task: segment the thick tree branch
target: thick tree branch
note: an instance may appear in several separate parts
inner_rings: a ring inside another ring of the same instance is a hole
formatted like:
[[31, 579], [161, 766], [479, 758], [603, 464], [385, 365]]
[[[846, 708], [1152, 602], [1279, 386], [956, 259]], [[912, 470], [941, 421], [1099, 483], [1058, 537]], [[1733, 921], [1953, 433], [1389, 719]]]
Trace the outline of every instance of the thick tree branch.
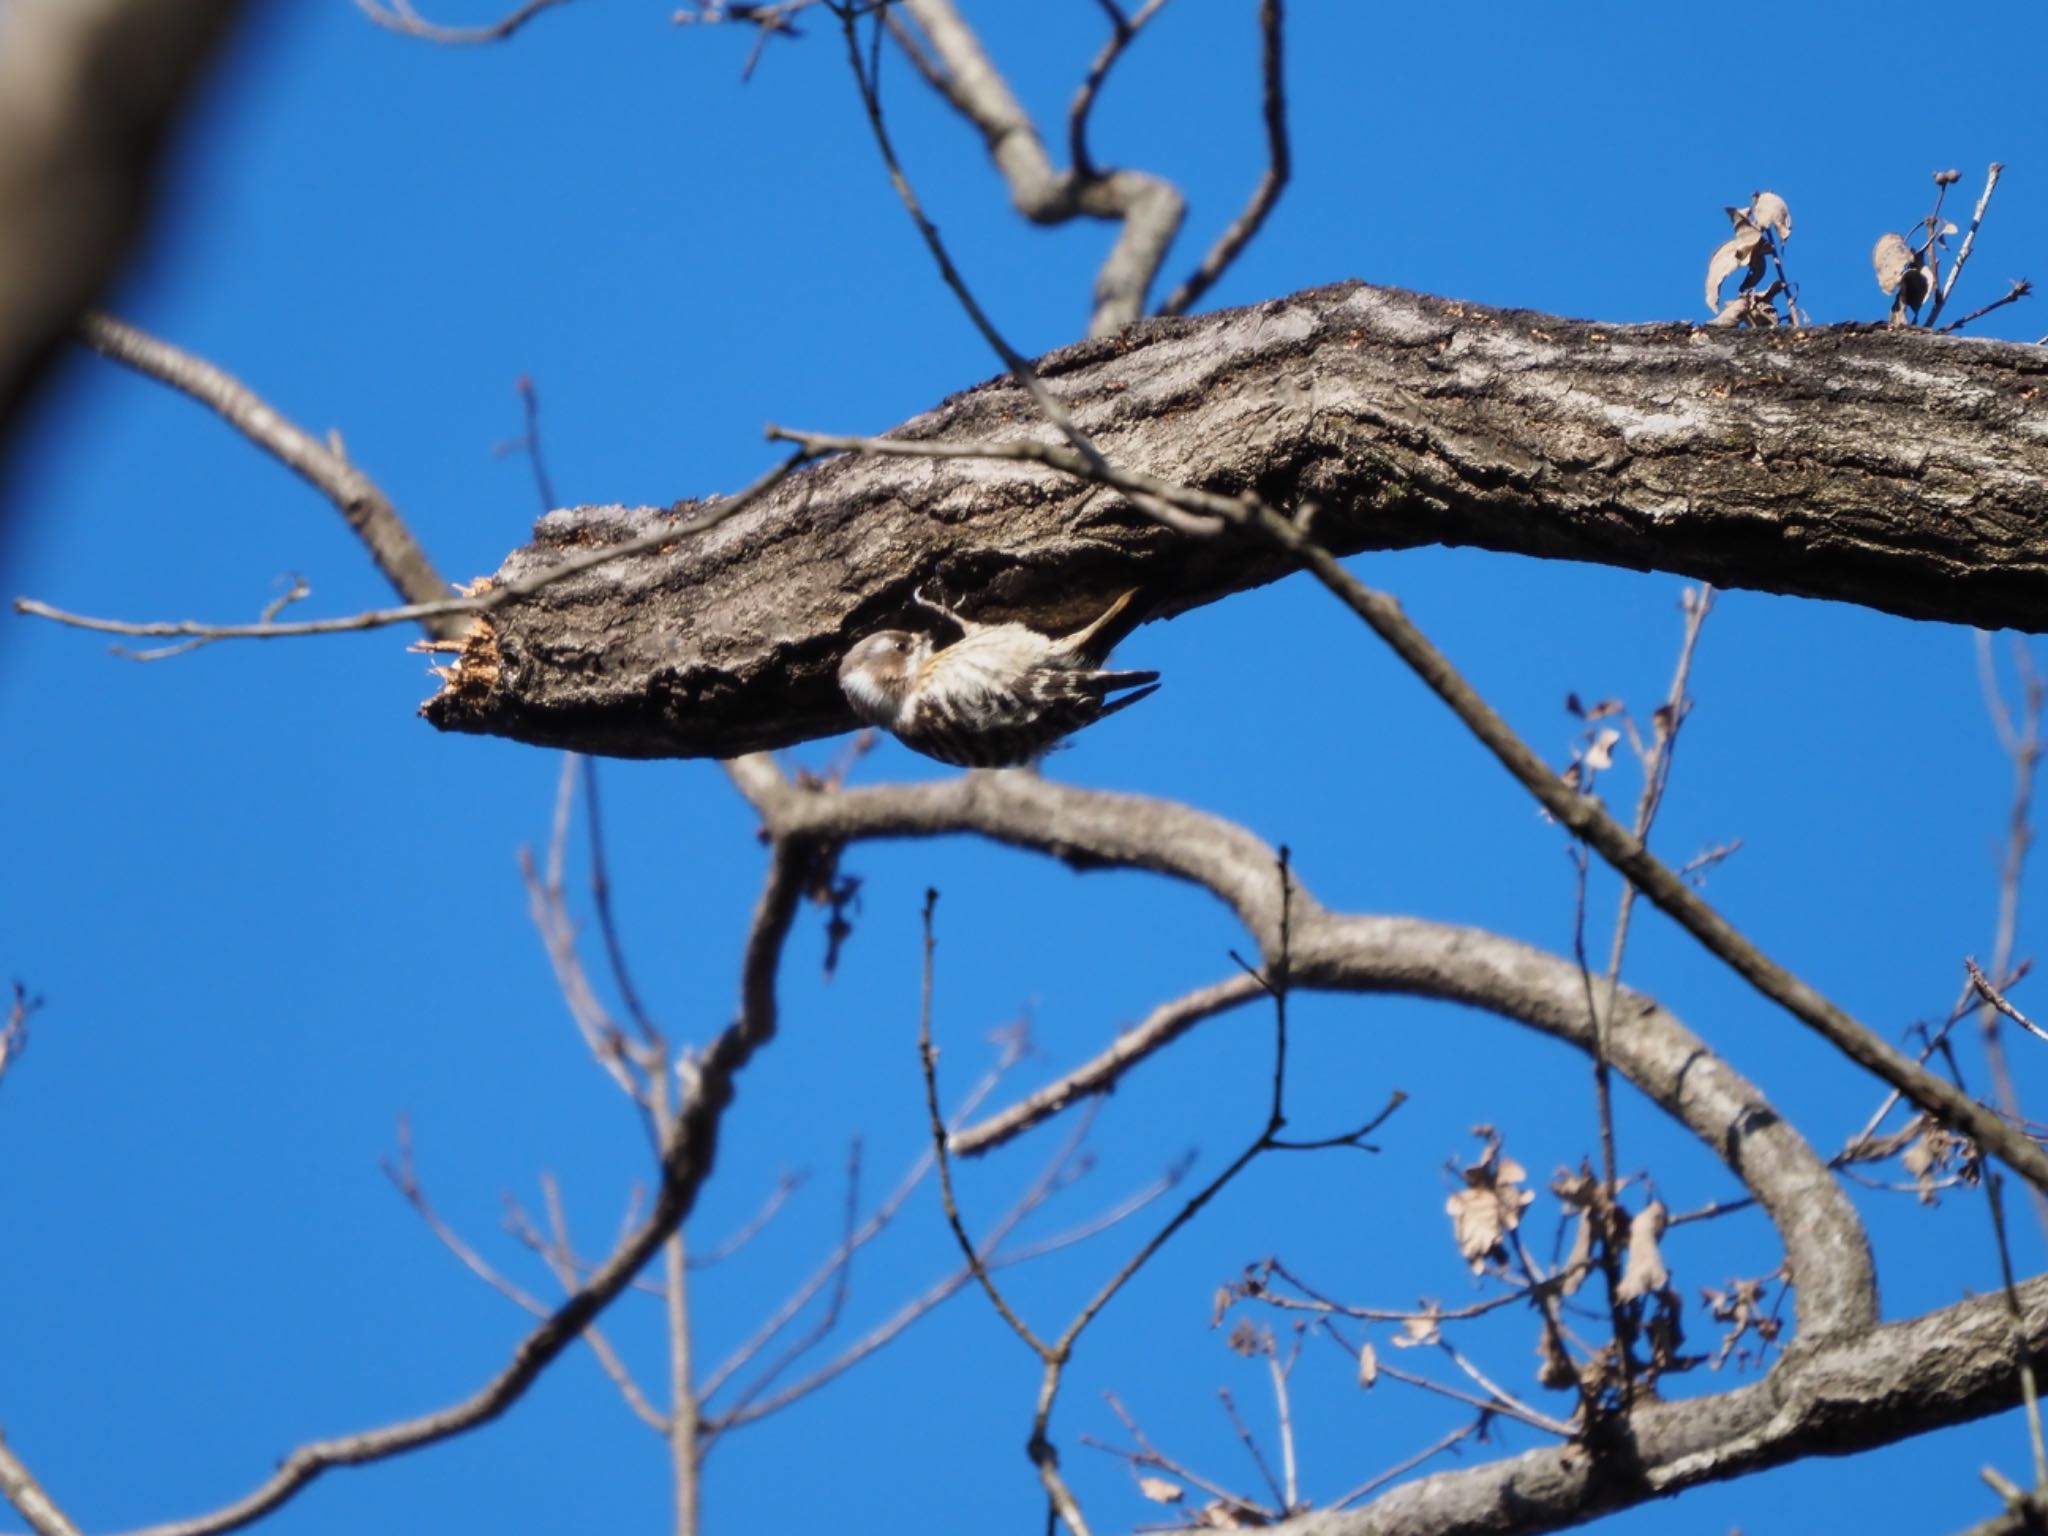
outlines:
[[[1299, 1517], [1272, 1528], [1289, 1536], [1520, 1536], [1561, 1528], [1710, 1482], [1726, 1480], [1817, 1455], [1848, 1455], [2004, 1410], [2019, 1400], [2006, 1298], [2000, 1294], [1980, 1297], [1906, 1321], [1840, 1337], [1811, 1350], [1797, 1344], [1761, 1382], [1713, 1397], [1646, 1407], [1630, 1415], [1625, 1436], [1595, 1450], [1579, 1444], [1548, 1447], [1486, 1465], [1440, 1472], [1401, 1486], [1360, 1510]], [[2048, 1361], [2048, 1276], [2019, 1287], [2028, 1349], [2038, 1371]]]
[[[763, 816], [771, 834], [835, 842], [970, 833], [1060, 858], [1078, 868], [1135, 867], [1197, 884], [1229, 904], [1257, 940], [1269, 966], [1282, 951], [1274, 850], [1233, 823], [1167, 801], [1065, 787], [1025, 774], [977, 774], [938, 783], [845, 791], [791, 785], [764, 756], [731, 764], [735, 781]], [[1760, 1095], [1679, 1021], [1647, 997], [1599, 983], [1610, 1023], [1614, 1067], [1703, 1141], [1755, 1193], [1777, 1227], [1797, 1278], [1801, 1337], [1860, 1331], [1876, 1318], [1875, 1280], [1861, 1222], [1818, 1156]], [[1290, 984], [1302, 988], [1427, 996], [1483, 1008], [1592, 1050], [1584, 977], [1575, 962], [1483, 931], [1412, 919], [1332, 914], [1297, 884], [1288, 906]], [[1187, 1024], [1245, 999], [1224, 984], [1171, 1003], [1089, 1066], [1008, 1112], [956, 1134], [960, 1151], [983, 1151], [1048, 1116], [1080, 1094], [1101, 1090]]]
[[0, 13], [0, 441], [6, 438], [30, 392], [81, 313], [110, 287], [148, 218], [157, 169], [177, 118], [241, 6], [240, 0], [19, 0]]
[[[2048, 356], [2035, 348], [1852, 327], [1754, 333], [1572, 322], [1351, 284], [1191, 320], [1159, 320], [1048, 355], [1037, 372], [1111, 463], [1221, 493], [1253, 488], [1283, 508], [1314, 504], [1316, 541], [1338, 554], [1443, 543], [1676, 572], [1724, 585], [1833, 598], [1915, 617], [2048, 630], [2048, 420], [2039, 405]], [[1117, 493], [1027, 460], [902, 460], [860, 455], [795, 476], [714, 535], [599, 570], [497, 614], [471, 638], [467, 669], [425, 709], [436, 725], [624, 756], [726, 756], [833, 733], [854, 724], [835, 683], [837, 661], [861, 634], [914, 616], [909, 594], [921, 583], [980, 594], [984, 614], [1070, 626], [1134, 583], [1162, 617], [1277, 578], [1295, 567], [1288, 553], [1241, 533], [1195, 540], [1158, 525]], [[959, 395], [890, 434], [909, 452], [1018, 442], [1040, 451], [1058, 440], [1007, 378]], [[591, 548], [659, 533], [681, 509], [583, 508], [551, 514], [497, 575], [502, 585]]]
[[1080, 165], [1063, 171], [1054, 168], [1037, 128], [950, 0], [903, 0], [888, 14], [902, 39], [908, 30], [896, 22], [898, 10], [912, 19], [918, 31], [906, 39], [906, 51], [932, 86], [980, 133], [990, 158], [1006, 180], [1016, 210], [1035, 223], [1054, 224], [1081, 217], [1120, 221], [1123, 228], [1097, 276], [1090, 335], [1111, 334], [1143, 315], [1147, 293], [1185, 214], [1185, 200], [1173, 183], [1141, 171]]

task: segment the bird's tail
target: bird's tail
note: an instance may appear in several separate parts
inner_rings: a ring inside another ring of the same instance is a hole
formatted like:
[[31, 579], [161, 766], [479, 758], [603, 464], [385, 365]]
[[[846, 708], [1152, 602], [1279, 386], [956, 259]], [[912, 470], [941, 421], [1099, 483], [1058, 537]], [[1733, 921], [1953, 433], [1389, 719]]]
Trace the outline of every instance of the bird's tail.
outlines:
[[1098, 673], [1096, 679], [1103, 680], [1105, 691], [1137, 684], [1144, 684], [1120, 698], [1105, 702], [1098, 719], [1102, 719], [1145, 698], [1159, 690], [1158, 673], [1146, 671]]
[[1114, 600], [1104, 612], [1082, 629], [1061, 639], [1060, 646], [1072, 654], [1099, 659], [1107, 656], [1117, 643], [1143, 620], [1143, 613], [1129, 615], [1124, 624], [1115, 623], [1128, 610], [1141, 589], [1135, 587], [1127, 590]]

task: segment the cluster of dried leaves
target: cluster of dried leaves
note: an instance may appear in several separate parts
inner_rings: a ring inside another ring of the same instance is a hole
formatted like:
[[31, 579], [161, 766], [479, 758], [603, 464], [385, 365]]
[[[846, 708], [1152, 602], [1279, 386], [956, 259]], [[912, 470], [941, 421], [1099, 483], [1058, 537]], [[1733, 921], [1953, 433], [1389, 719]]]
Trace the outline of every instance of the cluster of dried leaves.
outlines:
[[[1758, 191], [1747, 207], [1726, 207], [1735, 233], [1713, 253], [1706, 276], [1705, 298], [1715, 326], [1762, 328], [1807, 323], [1809, 317], [1797, 306], [1797, 291], [1786, 277], [1782, 255], [1793, 225], [1786, 201], [1771, 191]], [[1879, 237], [1871, 256], [1878, 287], [1893, 300], [1888, 325], [1934, 328], [1964, 266], [2003, 166], [1993, 162], [1967, 233], [1941, 214], [1947, 190], [1961, 179], [1954, 168], [1932, 174], [1937, 193], [1932, 211], [1912, 226], [1913, 238], [1890, 231]], [[2032, 284], [2020, 278], [2011, 282], [2005, 296], [1939, 329], [1952, 332], [1985, 313], [2030, 294]], [[1742, 275], [1733, 298], [1723, 302], [1723, 289], [1738, 272]], [[1949, 241], [1960, 234], [1963, 243], [1951, 253]]]
[[[1783, 262], [1784, 246], [1792, 231], [1792, 221], [1786, 201], [1771, 191], [1757, 191], [1748, 207], [1725, 207], [1735, 233], [1716, 250], [1710, 260], [1705, 287], [1706, 305], [1716, 316], [1712, 325], [1766, 328], [1788, 323], [1804, 323], [1807, 318], [1797, 306], [1797, 292], [1787, 278]], [[1724, 305], [1721, 293], [1727, 281], [1739, 271], [1743, 274], [1735, 297]], [[1760, 286], [1767, 272], [1775, 272], [1768, 286]], [[1779, 299], [1784, 298], [1785, 310], [1780, 312]]]

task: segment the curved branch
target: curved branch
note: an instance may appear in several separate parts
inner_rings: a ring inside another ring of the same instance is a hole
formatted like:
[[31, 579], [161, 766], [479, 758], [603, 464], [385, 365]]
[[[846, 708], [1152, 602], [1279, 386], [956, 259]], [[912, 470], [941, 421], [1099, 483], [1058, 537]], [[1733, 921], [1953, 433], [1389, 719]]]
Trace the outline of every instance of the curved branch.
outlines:
[[950, 0], [901, 0], [898, 10], [913, 18], [926, 46], [906, 49], [929, 83], [982, 135], [988, 154], [1008, 185], [1015, 208], [1034, 223], [1055, 224], [1082, 217], [1121, 221], [1122, 230], [1097, 276], [1089, 334], [1100, 336], [1116, 332], [1143, 315], [1147, 293], [1185, 214], [1185, 200], [1172, 182], [1130, 169], [1101, 170], [1081, 166], [1055, 171], [1037, 129]]
[[[761, 756], [731, 764], [733, 777], [773, 834], [837, 842], [967, 832], [1058, 857], [1078, 868], [1134, 867], [1199, 884], [1233, 907], [1271, 964], [1282, 948], [1273, 849], [1239, 826], [1167, 801], [1060, 786], [1028, 774], [971, 774], [956, 780], [845, 791], [797, 787]], [[1757, 1197], [1778, 1230], [1798, 1285], [1799, 1336], [1809, 1341], [1867, 1329], [1877, 1317], [1875, 1282], [1867, 1240], [1852, 1206], [1818, 1156], [1748, 1083], [1671, 1014], [1640, 993], [1618, 988], [1601, 1010], [1612, 1018], [1612, 1065], [1704, 1142]], [[1333, 914], [1297, 884], [1288, 904], [1290, 983], [1311, 989], [1401, 993], [1469, 1004], [1534, 1027], [1589, 1052], [1594, 1044], [1583, 973], [1575, 962], [1487, 932], [1414, 919]], [[1225, 983], [1169, 1004], [1100, 1059], [1015, 1109], [959, 1134], [980, 1151], [1052, 1112], [1048, 1106], [1103, 1086], [1178, 1028], [1239, 1001]]]
[[1284, 77], [1283, 0], [1261, 0], [1263, 110], [1268, 146], [1268, 164], [1243, 211], [1218, 238], [1195, 271], [1161, 304], [1159, 314], [1182, 315], [1201, 299], [1260, 230], [1291, 178], [1291, 155]]
[[722, 1115], [733, 1098], [738, 1074], [777, 1031], [775, 976], [784, 942], [800, 902], [814, 849], [801, 839], [776, 842], [768, 876], [754, 913], [741, 970], [741, 1004], [738, 1018], [717, 1037], [701, 1060], [680, 1063], [684, 1099], [662, 1149], [660, 1184], [652, 1211], [595, 1272], [516, 1346], [509, 1364], [473, 1395], [447, 1408], [368, 1432], [313, 1442], [291, 1452], [270, 1477], [245, 1497], [204, 1516], [147, 1527], [131, 1536], [212, 1536], [248, 1525], [280, 1506], [332, 1467], [380, 1461], [478, 1428], [506, 1411], [634, 1279], [687, 1217], [713, 1167]]
[[465, 45], [507, 40], [541, 13], [568, 0], [526, 0], [494, 23], [467, 27], [438, 25], [420, 16], [409, 0], [356, 0], [357, 7], [370, 20], [380, 26], [404, 35], [439, 44]]
[[[1675, 572], [1730, 586], [1796, 593], [1983, 627], [2048, 628], [2048, 442], [2033, 404], [2048, 376], [2042, 349], [1854, 328], [1759, 333], [1592, 325], [1347, 284], [1245, 309], [1147, 323], [1043, 358], [1036, 372], [1109, 462], [1186, 485], [1233, 492], [1250, 485], [1279, 507], [1316, 506], [1315, 540], [1336, 554], [1440, 543]], [[851, 728], [835, 672], [844, 651], [871, 629], [907, 619], [919, 583], [984, 593], [992, 616], [1027, 619], [1050, 632], [1077, 624], [1135, 584], [1161, 617], [1288, 575], [1295, 558], [1245, 534], [1194, 540], [1151, 522], [1120, 494], [1031, 461], [862, 457], [840, 458], [794, 478], [703, 543], [609, 567], [495, 624], [484, 686], [442, 693], [425, 710], [436, 725], [624, 756], [730, 756]], [[889, 436], [903, 448], [1057, 444], [1016, 385], [999, 379], [952, 399]], [[499, 572], [499, 582], [665, 524], [666, 510], [610, 508], [555, 512]]]
[[[80, 340], [103, 355], [167, 385], [217, 412], [235, 430], [305, 480], [336, 506], [399, 596], [410, 606], [443, 605], [452, 592], [389, 499], [369, 477], [346, 458], [338, 447], [323, 443], [286, 418], [238, 380], [212, 364], [108, 315], [90, 315], [79, 325]], [[456, 639], [470, 627], [467, 617], [438, 611], [420, 616], [421, 627], [437, 639]]]

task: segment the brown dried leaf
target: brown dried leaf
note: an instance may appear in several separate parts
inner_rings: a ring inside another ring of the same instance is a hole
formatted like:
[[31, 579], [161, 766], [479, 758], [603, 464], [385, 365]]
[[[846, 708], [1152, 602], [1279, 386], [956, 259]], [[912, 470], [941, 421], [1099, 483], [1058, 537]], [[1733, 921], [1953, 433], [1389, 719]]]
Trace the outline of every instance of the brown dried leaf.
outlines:
[[1149, 1476], [1141, 1476], [1138, 1480], [1139, 1491], [1147, 1499], [1159, 1504], [1172, 1504], [1181, 1502], [1186, 1495], [1183, 1487], [1165, 1479]]
[[1247, 1319], [1240, 1319], [1227, 1337], [1228, 1347], [1241, 1356], [1249, 1358], [1267, 1351], [1270, 1341], [1269, 1337]]
[[1379, 1368], [1376, 1349], [1370, 1341], [1366, 1341], [1360, 1349], [1358, 1359], [1358, 1383], [1361, 1388], [1370, 1389], [1376, 1384]]
[[1668, 1211], [1661, 1201], [1653, 1200], [1630, 1223], [1625, 1270], [1616, 1291], [1616, 1300], [1627, 1302], [1663, 1289], [1669, 1284], [1669, 1274], [1657, 1245], [1666, 1228]]
[[1755, 194], [1750, 211], [1751, 220], [1759, 226], [1775, 230], [1781, 243], [1788, 238], [1792, 230], [1792, 221], [1788, 206], [1782, 198], [1770, 191], [1762, 191]]
[[1705, 284], [1705, 301], [1710, 313], [1718, 313], [1720, 309], [1720, 291], [1726, 280], [1748, 261], [1748, 249], [1743, 244], [1745, 236], [1739, 235], [1723, 243], [1714, 253], [1710, 261]]
[[1467, 1186], [1446, 1199], [1446, 1211], [1453, 1218], [1454, 1236], [1462, 1253], [1476, 1274], [1481, 1271], [1489, 1258], [1499, 1255], [1502, 1238], [1519, 1224], [1521, 1213], [1534, 1198], [1532, 1191], [1520, 1187], [1528, 1175], [1519, 1161], [1501, 1156], [1500, 1136], [1491, 1126], [1473, 1127], [1485, 1144], [1478, 1159], [1461, 1171]]
[[1913, 251], [1903, 237], [1895, 233], [1886, 233], [1877, 241], [1872, 254], [1874, 272], [1880, 289], [1888, 295], [1896, 293], [1907, 270], [1914, 265]]
[[1438, 1344], [1441, 1339], [1438, 1314], [1432, 1304], [1431, 1310], [1424, 1315], [1408, 1318], [1403, 1321], [1403, 1333], [1392, 1341], [1396, 1347], [1405, 1348]]

